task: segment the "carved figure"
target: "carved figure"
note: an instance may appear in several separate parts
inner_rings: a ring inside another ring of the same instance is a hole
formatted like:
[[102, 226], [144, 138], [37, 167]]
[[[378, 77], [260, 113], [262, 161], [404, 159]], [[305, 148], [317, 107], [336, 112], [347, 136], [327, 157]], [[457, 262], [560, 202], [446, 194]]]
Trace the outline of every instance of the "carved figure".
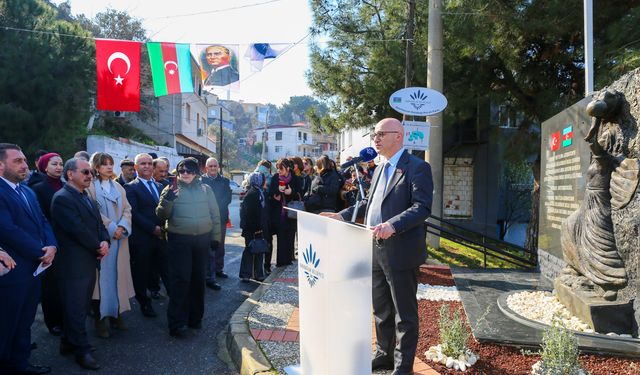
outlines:
[[627, 283], [627, 275], [624, 263], [618, 251], [614, 235], [614, 227], [611, 216], [612, 207], [617, 210], [628, 204], [634, 194], [638, 184], [638, 161], [634, 159], [622, 159], [623, 144], [617, 126], [624, 96], [616, 91], [605, 91], [598, 100], [591, 102], [587, 107], [587, 112], [595, 118], [585, 140], [590, 143], [592, 154], [592, 161], [586, 173], [587, 184], [584, 199], [579, 209], [569, 216], [563, 224], [561, 238], [564, 259], [568, 265], [562, 280], [572, 286], [598, 290], [606, 300], [615, 300], [619, 289], [623, 288]]

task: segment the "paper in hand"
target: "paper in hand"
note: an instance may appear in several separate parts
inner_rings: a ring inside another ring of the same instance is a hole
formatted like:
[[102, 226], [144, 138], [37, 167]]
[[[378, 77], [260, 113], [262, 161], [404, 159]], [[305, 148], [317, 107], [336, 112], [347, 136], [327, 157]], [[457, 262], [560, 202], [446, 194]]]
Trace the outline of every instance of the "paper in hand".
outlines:
[[33, 275], [35, 277], [37, 276], [49, 267], [50, 267], [52, 263], [49, 263], [49, 264], [45, 266], [44, 263], [41, 262], [36, 270]]
[[4, 263], [0, 261], [0, 276], [3, 276], [10, 272], [10, 269], [4, 265]]

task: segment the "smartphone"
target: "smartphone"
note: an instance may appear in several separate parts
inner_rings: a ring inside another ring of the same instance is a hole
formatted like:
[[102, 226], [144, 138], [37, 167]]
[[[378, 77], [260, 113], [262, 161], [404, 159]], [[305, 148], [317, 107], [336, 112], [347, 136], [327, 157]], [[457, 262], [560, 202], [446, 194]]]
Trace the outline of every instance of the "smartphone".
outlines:
[[171, 189], [175, 191], [177, 188], [177, 176], [171, 176], [170, 179], [171, 185]]

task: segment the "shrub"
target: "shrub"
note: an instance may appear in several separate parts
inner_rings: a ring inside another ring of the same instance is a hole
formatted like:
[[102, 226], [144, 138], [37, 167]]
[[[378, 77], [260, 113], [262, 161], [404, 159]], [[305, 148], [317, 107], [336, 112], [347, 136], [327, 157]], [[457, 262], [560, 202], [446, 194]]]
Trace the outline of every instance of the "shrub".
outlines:
[[439, 328], [440, 342], [443, 354], [449, 357], [457, 358], [465, 352], [467, 341], [469, 337], [469, 333], [458, 309], [454, 309], [453, 315], [451, 312], [447, 304], [443, 304], [439, 311]]
[[578, 358], [579, 354], [577, 339], [574, 334], [565, 328], [558, 320], [554, 320], [554, 323], [543, 333], [541, 360], [541, 374], [566, 375], [583, 374]]

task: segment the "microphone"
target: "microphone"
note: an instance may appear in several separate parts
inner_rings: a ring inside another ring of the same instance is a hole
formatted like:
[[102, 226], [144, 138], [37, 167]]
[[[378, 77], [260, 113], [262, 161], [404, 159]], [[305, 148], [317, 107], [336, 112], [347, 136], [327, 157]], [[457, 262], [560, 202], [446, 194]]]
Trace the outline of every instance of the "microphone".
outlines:
[[368, 147], [363, 149], [359, 152], [359, 156], [355, 157], [341, 165], [341, 169], [345, 169], [351, 166], [360, 162], [367, 162], [372, 160], [377, 156], [377, 152], [372, 147]]

